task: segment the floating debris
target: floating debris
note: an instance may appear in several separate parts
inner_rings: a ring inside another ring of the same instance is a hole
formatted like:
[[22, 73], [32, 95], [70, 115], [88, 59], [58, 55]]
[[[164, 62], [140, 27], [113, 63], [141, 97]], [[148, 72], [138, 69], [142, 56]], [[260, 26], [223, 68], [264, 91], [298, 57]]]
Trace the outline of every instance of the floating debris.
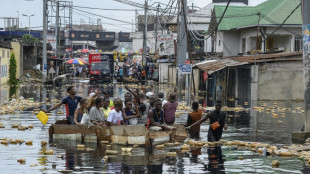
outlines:
[[124, 152], [131, 152], [132, 150], [132, 148], [122, 148], [120, 149]]
[[46, 155], [53, 155], [54, 153], [54, 151], [53, 150], [49, 150], [44, 153]]
[[33, 142], [32, 141], [28, 141], [24, 143], [27, 145], [33, 145]]
[[272, 167], [274, 168], [278, 168], [280, 165], [280, 161], [278, 160], [273, 160], [272, 163]]
[[47, 142], [45, 141], [41, 141], [41, 145], [44, 146], [48, 145], [47, 144]]
[[63, 173], [72, 173], [74, 171], [72, 170], [58, 170], [58, 172]]
[[167, 156], [173, 156], [173, 157], [177, 156], [177, 153], [175, 152], [169, 152], [168, 151]]
[[106, 150], [106, 152], [104, 153], [112, 155], [117, 155], [117, 151], [110, 150]]
[[158, 149], [163, 149], [164, 147], [164, 145], [156, 145], [155, 148]]
[[37, 166], [37, 164], [36, 164], [32, 164], [28, 166], [33, 167]]
[[109, 141], [100, 141], [101, 144], [109, 144]]
[[189, 146], [187, 144], [183, 144], [181, 148], [183, 150], [189, 150]]
[[16, 161], [20, 163], [25, 163], [26, 161], [26, 159], [25, 158], [21, 158]]
[[80, 149], [84, 149], [85, 147], [85, 145], [84, 144], [81, 144], [77, 145], [77, 148]]

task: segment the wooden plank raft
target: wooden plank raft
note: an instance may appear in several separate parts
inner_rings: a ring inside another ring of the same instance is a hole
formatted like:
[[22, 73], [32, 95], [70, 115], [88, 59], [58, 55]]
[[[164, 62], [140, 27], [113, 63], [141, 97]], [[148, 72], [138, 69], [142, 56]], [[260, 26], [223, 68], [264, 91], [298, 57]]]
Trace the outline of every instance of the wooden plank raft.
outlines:
[[137, 125], [133, 126], [129, 125], [123, 126], [90, 126], [90, 127], [83, 125], [81, 126], [65, 124], [52, 124], [49, 129], [49, 140], [58, 139], [66, 139], [85, 142], [95, 142], [108, 141], [114, 144], [128, 145], [132, 145], [136, 144], [141, 146], [150, 147], [154, 145], [160, 144], [168, 142], [173, 142], [177, 141], [182, 142], [189, 136], [185, 130], [183, 125], [173, 125], [178, 129], [171, 131], [149, 131], [149, 129], [142, 125]]

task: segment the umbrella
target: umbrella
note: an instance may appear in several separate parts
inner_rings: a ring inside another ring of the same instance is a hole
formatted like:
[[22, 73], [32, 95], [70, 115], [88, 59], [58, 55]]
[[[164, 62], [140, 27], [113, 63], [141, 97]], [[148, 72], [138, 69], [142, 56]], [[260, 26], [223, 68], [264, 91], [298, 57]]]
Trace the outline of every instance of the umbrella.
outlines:
[[[77, 59], [71, 59], [66, 62], [68, 64], [73, 64], [84, 65], [84, 64], [81, 60]], [[85, 61], [84, 60], [84, 62], [85, 62]]]
[[84, 49], [80, 52], [84, 53], [88, 53], [90, 51], [88, 49]]
[[83, 59], [82, 58], [78, 58], [78, 60], [82, 62], [84, 64], [88, 64], [88, 62], [87, 62]]

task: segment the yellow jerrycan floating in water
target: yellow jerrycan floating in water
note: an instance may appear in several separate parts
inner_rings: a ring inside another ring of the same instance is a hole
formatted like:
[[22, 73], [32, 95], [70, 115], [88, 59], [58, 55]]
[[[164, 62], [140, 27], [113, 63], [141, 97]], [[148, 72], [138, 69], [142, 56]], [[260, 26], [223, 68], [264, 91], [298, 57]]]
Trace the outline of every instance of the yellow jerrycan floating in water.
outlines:
[[39, 119], [45, 126], [48, 120], [48, 118], [47, 114], [42, 111], [40, 111], [37, 116], [38, 120]]

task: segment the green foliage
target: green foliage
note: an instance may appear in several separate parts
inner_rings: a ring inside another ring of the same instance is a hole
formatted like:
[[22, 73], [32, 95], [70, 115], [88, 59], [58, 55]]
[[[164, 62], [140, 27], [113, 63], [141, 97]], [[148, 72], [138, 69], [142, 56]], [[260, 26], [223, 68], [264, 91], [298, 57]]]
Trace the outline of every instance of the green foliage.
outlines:
[[16, 94], [17, 90], [18, 87], [14, 85], [12, 86], [10, 86], [9, 91], [9, 95], [12, 99]]
[[28, 44], [37, 43], [39, 42], [39, 40], [31, 35], [27, 34], [25, 34], [24, 36], [23, 34], [22, 40], [23, 42]]
[[9, 73], [9, 81], [10, 85], [15, 85], [19, 82], [18, 81], [16, 77], [17, 69], [17, 65], [15, 57], [15, 55], [16, 54], [12, 53], [10, 58]]

